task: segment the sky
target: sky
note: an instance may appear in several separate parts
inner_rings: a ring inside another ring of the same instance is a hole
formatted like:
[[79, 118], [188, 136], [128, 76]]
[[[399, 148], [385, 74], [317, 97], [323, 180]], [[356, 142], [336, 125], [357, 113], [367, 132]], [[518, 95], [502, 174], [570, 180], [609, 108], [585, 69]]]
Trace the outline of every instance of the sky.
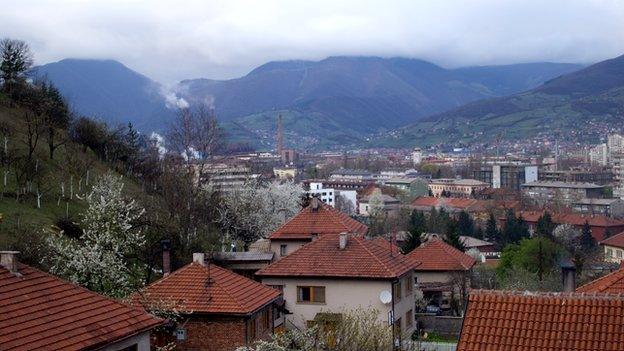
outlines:
[[624, 54], [624, 0], [410, 0], [404, 1], [326, 0], [222, 0], [168, 0], [105, 0], [19, 0], [2, 6], [0, 13], [0, 36], [25, 40], [31, 45], [37, 65], [68, 58], [114, 59], [147, 76], [166, 84], [189, 78], [204, 78], [223, 79], [239, 77], [267, 61], [298, 59], [317, 60], [336, 55], [398, 56], [425, 59], [445, 67], [548, 61], [557, 62], [591, 63]]

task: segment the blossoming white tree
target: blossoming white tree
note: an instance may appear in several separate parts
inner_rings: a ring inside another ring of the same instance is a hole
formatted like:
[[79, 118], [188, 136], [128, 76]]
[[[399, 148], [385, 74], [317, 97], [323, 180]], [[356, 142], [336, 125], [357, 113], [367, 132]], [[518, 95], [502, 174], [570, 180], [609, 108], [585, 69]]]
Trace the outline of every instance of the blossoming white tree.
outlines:
[[55, 254], [52, 258], [52, 272], [89, 289], [113, 297], [120, 298], [131, 292], [142, 284], [143, 265], [133, 257], [133, 253], [146, 242], [141, 230], [135, 227], [136, 222], [145, 212], [134, 200], [126, 199], [123, 194], [124, 185], [120, 177], [109, 173], [101, 177], [96, 183], [86, 198], [88, 207], [82, 218], [83, 234], [78, 238], [72, 238], [62, 235], [52, 235], [48, 241]]
[[242, 187], [223, 194], [223, 202], [220, 208], [221, 223], [231, 237], [242, 241], [246, 246], [258, 239], [266, 237], [286, 220], [295, 215], [300, 209], [301, 196], [303, 192], [302, 186], [291, 181], [264, 184], [254, 180], [245, 183]]

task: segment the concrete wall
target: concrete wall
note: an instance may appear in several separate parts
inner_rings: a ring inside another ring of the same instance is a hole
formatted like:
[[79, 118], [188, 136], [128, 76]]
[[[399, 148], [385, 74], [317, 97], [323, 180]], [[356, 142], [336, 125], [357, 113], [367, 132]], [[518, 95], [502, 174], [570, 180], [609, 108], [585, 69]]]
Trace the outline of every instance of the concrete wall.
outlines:
[[[305, 328], [307, 321], [314, 320], [317, 313], [324, 312], [335, 313], [358, 308], [374, 308], [379, 311], [379, 320], [388, 323], [388, 313], [392, 308], [392, 304], [382, 304], [379, 298], [381, 291], [392, 291], [392, 281], [371, 280], [327, 279], [298, 278], [263, 278], [262, 282], [267, 285], [282, 285], [286, 307], [292, 314], [286, 316], [286, 320], [299, 328]], [[407, 329], [405, 317], [406, 313], [410, 310], [414, 311], [415, 303], [413, 290], [406, 295], [406, 284], [413, 284], [413, 277], [411, 272], [402, 278], [402, 297], [400, 301], [395, 301], [395, 319], [401, 317], [402, 321], [403, 333], [412, 335], [415, 323]], [[297, 286], [325, 286], [325, 303], [297, 303]]]
[[415, 275], [418, 283], [424, 283], [441, 282], [439, 283], [449, 282], [452, 280], [452, 276], [449, 272], [445, 271], [439, 271], [441, 272], [433, 271], [415, 271]]
[[150, 330], [142, 333], [138, 334], [117, 342], [106, 346], [98, 350], [107, 351], [118, 351], [136, 345], [137, 347], [137, 351], [150, 351]]
[[434, 331], [444, 336], [450, 337], [454, 337], [458, 338], [460, 333], [463, 319], [462, 317], [442, 316], [438, 316], [430, 314], [417, 314], [416, 319], [420, 325], [425, 331], [430, 332]]

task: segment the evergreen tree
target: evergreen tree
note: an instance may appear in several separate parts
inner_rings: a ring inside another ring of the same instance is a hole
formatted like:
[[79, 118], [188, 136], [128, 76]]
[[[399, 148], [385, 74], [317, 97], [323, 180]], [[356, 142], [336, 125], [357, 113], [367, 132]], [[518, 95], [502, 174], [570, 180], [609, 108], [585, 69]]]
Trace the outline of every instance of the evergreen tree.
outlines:
[[500, 232], [497, 227], [497, 223], [495, 217], [493, 213], [490, 213], [489, 216], [488, 220], [486, 224], [485, 237], [485, 239], [496, 243], [499, 243], [501, 238], [500, 237]]
[[468, 213], [462, 210], [459, 214], [458, 217], [458, 227], [459, 233], [460, 235], [469, 236], [474, 236], [476, 230], [474, 221]]
[[483, 229], [482, 229], [479, 225], [475, 231], [473, 236], [478, 239], [483, 239], [484, 237]]
[[464, 244], [460, 239], [458, 223], [454, 220], [448, 220], [445, 235], [445, 242], [450, 245], [464, 252], [466, 248]]
[[536, 226], [536, 235], [549, 238], [552, 238], [552, 234], [555, 227], [555, 225], [552, 221], [552, 218], [549, 212], [545, 212], [538, 220]]
[[414, 249], [420, 246], [421, 242], [421, 236], [426, 230], [426, 221], [423, 213], [419, 211], [414, 210], [411, 214], [410, 219], [410, 226], [408, 234], [402, 248], [404, 254], [411, 252]]
[[582, 230], [581, 241], [581, 246], [583, 250], [587, 252], [588, 251], [595, 249], [597, 244], [594, 238], [591, 233], [591, 228], [587, 220], [585, 223]]

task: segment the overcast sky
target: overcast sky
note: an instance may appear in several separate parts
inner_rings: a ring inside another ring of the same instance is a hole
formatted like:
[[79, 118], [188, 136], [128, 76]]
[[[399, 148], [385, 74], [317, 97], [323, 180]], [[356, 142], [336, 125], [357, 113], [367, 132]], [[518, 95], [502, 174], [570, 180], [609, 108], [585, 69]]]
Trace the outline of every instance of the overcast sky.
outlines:
[[0, 35], [26, 40], [31, 44], [38, 64], [69, 58], [113, 58], [150, 77], [165, 83], [188, 78], [231, 78], [246, 74], [254, 67], [271, 60], [300, 59], [320, 59], [332, 55], [372, 55], [422, 58], [447, 67], [544, 61], [589, 63], [624, 54], [624, 0], [440, 0], [374, 1], [271, 0], [123, 1], [117, 0], [95, 1], [61, 0], [39, 1], [20, 0], [7, 2], [0, 12]]

